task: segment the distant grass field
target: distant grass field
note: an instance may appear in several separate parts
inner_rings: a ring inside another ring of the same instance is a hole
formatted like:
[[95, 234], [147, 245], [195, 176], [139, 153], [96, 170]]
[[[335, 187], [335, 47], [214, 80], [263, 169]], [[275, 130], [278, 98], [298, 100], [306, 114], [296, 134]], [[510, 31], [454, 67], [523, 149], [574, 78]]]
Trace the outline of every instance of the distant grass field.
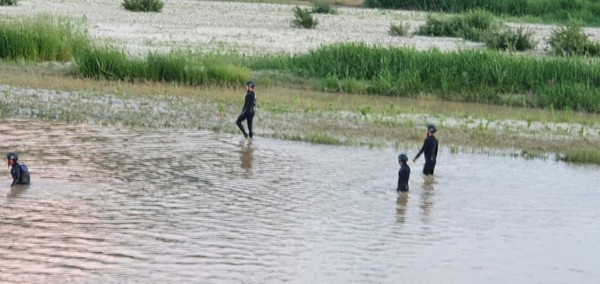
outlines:
[[593, 0], [364, 0], [364, 7], [377, 8], [400, 9], [441, 12], [459, 13], [475, 9], [480, 9], [492, 12], [493, 14], [501, 16], [532, 17], [538, 18], [546, 22], [565, 23], [574, 19], [583, 21], [587, 25], [600, 25], [600, 2]]

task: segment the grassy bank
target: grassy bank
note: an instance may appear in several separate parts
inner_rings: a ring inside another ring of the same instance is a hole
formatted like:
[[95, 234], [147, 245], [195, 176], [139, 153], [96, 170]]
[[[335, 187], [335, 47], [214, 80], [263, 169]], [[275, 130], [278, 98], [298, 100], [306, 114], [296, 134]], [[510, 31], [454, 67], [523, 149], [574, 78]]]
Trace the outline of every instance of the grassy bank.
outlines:
[[237, 85], [253, 77], [268, 84], [294, 86], [294, 82], [323, 91], [407, 97], [416, 98], [433, 95], [445, 100], [520, 106], [550, 109], [600, 112], [600, 66], [588, 58], [536, 57], [489, 51], [466, 51], [441, 52], [436, 50], [420, 51], [409, 48], [382, 47], [358, 43], [338, 44], [320, 47], [305, 54], [256, 57], [245, 57], [234, 54], [220, 54], [216, 53], [200, 54], [188, 52], [150, 53], [143, 57], [131, 56], [117, 48], [92, 44], [80, 33], [76, 33], [70, 23], [46, 17], [20, 22], [12, 21], [4, 25], [4, 37], [11, 39], [0, 42], [0, 55], [3, 49], [8, 59], [32, 61], [73, 60], [73, 74], [82, 77], [136, 82], [145, 81], [165, 82], [192, 85]]
[[[268, 87], [258, 83], [259, 108], [255, 123], [257, 136], [296, 140], [324, 144], [362, 145], [371, 147], [386, 146], [399, 148], [418, 147], [424, 136], [424, 128], [427, 123], [438, 124], [440, 141], [453, 152], [506, 153], [531, 157], [553, 153], [564, 153], [573, 149], [600, 149], [600, 115], [567, 111], [553, 111], [448, 102], [439, 100], [416, 100], [407, 98], [327, 93], [276, 87]], [[239, 113], [244, 94], [243, 88], [215, 87], [198, 87], [150, 82], [140, 83], [101, 80], [81, 79], [63, 76], [64, 67], [57, 66], [51, 73], [47, 67], [15, 65], [0, 65], [0, 84], [20, 87], [16, 89], [0, 87], [0, 116], [22, 116], [79, 123], [87, 123], [149, 127], [208, 129], [218, 132], [239, 134], [234, 122]]]
[[537, 17], [547, 22], [566, 22], [573, 19], [577, 19], [581, 20], [587, 24], [596, 25], [600, 25], [600, 3], [593, 0], [477, 0], [479, 1], [471, 0], [364, 0], [364, 6], [374, 8], [385, 8], [443, 12], [450, 12], [455, 13], [478, 9], [489, 11], [497, 15], [524, 17]]
[[[543, 155], [547, 153], [564, 153], [573, 149], [599, 149], [600, 124], [597, 89], [599, 70], [589, 58], [536, 58], [497, 52], [463, 51], [444, 53], [435, 50], [422, 52], [407, 48], [387, 48], [362, 44], [340, 44], [322, 47], [305, 54], [262, 57], [245, 57], [229, 54], [198, 54], [187, 52], [151, 53], [143, 57], [131, 56], [116, 48], [86, 44], [73, 44], [71, 61], [66, 63], [34, 64], [33, 57], [25, 57], [0, 65], [0, 83], [23, 88], [14, 90], [1, 85], [0, 114], [6, 116], [24, 116], [78, 123], [117, 124], [148, 127], [177, 127], [211, 129], [218, 132], [237, 133], [234, 122], [244, 96], [243, 88], [232, 88], [251, 78], [257, 80], [259, 96], [258, 135], [326, 144], [338, 144], [404, 147], [422, 142], [424, 124], [435, 123], [443, 132], [444, 144], [456, 151], [502, 149], [527, 155]], [[447, 101], [481, 102], [489, 105], [452, 103]], [[517, 105], [528, 108], [499, 107], [488, 104]], [[374, 94], [387, 96], [364, 96]]]
[[440, 98], [450, 100], [545, 108], [550, 109], [567, 109], [594, 112], [600, 112], [600, 66], [585, 58], [560, 58], [556, 57], [540, 58], [487, 51], [468, 51], [442, 52], [435, 50], [423, 52], [408, 48], [389, 48], [350, 43], [327, 46], [302, 54], [289, 57], [263, 58], [253, 63], [253, 69], [278, 69], [306, 78], [315, 78], [322, 90], [329, 91], [411, 97], [417, 98], [424, 94], [432, 94]]

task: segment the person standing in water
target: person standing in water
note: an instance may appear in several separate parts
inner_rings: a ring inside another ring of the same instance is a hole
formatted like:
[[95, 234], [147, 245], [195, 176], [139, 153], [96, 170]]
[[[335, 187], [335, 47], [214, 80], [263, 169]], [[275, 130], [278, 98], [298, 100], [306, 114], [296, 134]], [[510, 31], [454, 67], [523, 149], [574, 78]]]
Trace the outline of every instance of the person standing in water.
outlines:
[[30, 184], [30, 177], [28, 169], [26, 165], [18, 163], [18, 154], [14, 152], [7, 153], [7, 162], [9, 167], [11, 167], [11, 175], [13, 179], [12, 184], [11, 182], [11, 187], [20, 184]]
[[408, 183], [410, 176], [410, 168], [407, 163], [408, 159], [407, 155], [401, 153], [398, 157], [398, 161], [401, 167], [400, 168], [398, 174], [398, 182], [397, 191], [400, 192], [407, 192], [409, 189]]
[[424, 141], [423, 145], [418, 153], [413, 160], [413, 162], [417, 162], [416, 161], [423, 152], [425, 159], [425, 164], [423, 170], [423, 174], [428, 175], [433, 175], [437, 157], [438, 151], [438, 142], [434, 135], [437, 130], [435, 125], [430, 124], [427, 128], [427, 136]]
[[[249, 138], [252, 139], [253, 135], [253, 129], [252, 127], [253, 123], [253, 119], [255, 112], [256, 100], [256, 96], [254, 90], [255, 85], [252, 81], [248, 81], [245, 85], [246, 89], [246, 94], [243, 109], [236, 122], [237, 125], [242, 132], [245, 138]], [[245, 130], [243, 124], [242, 125], [243, 120], [247, 120], [248, 132], [247, 134]]]

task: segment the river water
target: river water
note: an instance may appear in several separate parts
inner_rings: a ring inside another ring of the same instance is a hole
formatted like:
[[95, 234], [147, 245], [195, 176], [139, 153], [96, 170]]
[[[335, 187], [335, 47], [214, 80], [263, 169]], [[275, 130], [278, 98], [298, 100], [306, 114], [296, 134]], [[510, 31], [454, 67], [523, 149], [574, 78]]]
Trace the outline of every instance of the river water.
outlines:
[[[9, 171], [6, 167], [0, 178], [0, 283], [97, 282], [238, 283], [595, 283], [600, 280], [600, 182], [599, 167], [567, 164], [550, 160], [450, 152], [442, 148], [434, 179], [420, 175], [422, 160], [413, 165], [409, 193], [398, 195], [395, 191], [398, 150], [315, 145], [256, 137], [251, 144], [234, 135], [195, 130], [145, 129], [75, 125], [23, 119], [2, 119], [0, 123], [0, 151], [19, 151], [20, 161], [28, 165], [33, 179], [31, 186], [10, 188]], [[413, 157], [416, 146], [405, 148]], [[443, 144], [443, 131], [437, 135]]]

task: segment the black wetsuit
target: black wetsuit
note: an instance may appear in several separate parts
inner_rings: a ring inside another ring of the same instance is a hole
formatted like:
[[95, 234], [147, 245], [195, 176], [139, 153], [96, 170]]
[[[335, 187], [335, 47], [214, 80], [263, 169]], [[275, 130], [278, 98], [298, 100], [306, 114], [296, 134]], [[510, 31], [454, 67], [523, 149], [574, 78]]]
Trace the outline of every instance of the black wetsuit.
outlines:
[[12, 166], [11, 171], [11, 175], [13, 179], [11, 186], [13, 186], [17, 184], [29, 184], [30, 182], [30, 176], [28, 170], [26, 166], [15, 162]]
[[398, 173], [398, 184], [397, 191], [400, 192], [405, 192], [409, 190], [408, 182], [410, 177], [410, 167], [405, 163], [406, 164], [402, 164], [400, 169]]
[[422, 147], [418, 153], [415, 157], [416, 160], [423, 152], [425, 157], [425, 164], [422, 172], [426, 175], [433, 175], [435, 166], [436, 164], [436, 160], [438, 152], [438, 142], [436, 138], [432, 135], [425, 139]]
[[[245, 101], [243, 109], [236, 122], [236, 123], [246, 138], [248, 137], [252, 138], [253, 134], [252, 126], [253, 122], [253, 118], [255, 113], [256, 97], [254, 91], [248, 90], [245, 97]], [[247, 118], [248, 132], [247, 134], [241, 122]]]

